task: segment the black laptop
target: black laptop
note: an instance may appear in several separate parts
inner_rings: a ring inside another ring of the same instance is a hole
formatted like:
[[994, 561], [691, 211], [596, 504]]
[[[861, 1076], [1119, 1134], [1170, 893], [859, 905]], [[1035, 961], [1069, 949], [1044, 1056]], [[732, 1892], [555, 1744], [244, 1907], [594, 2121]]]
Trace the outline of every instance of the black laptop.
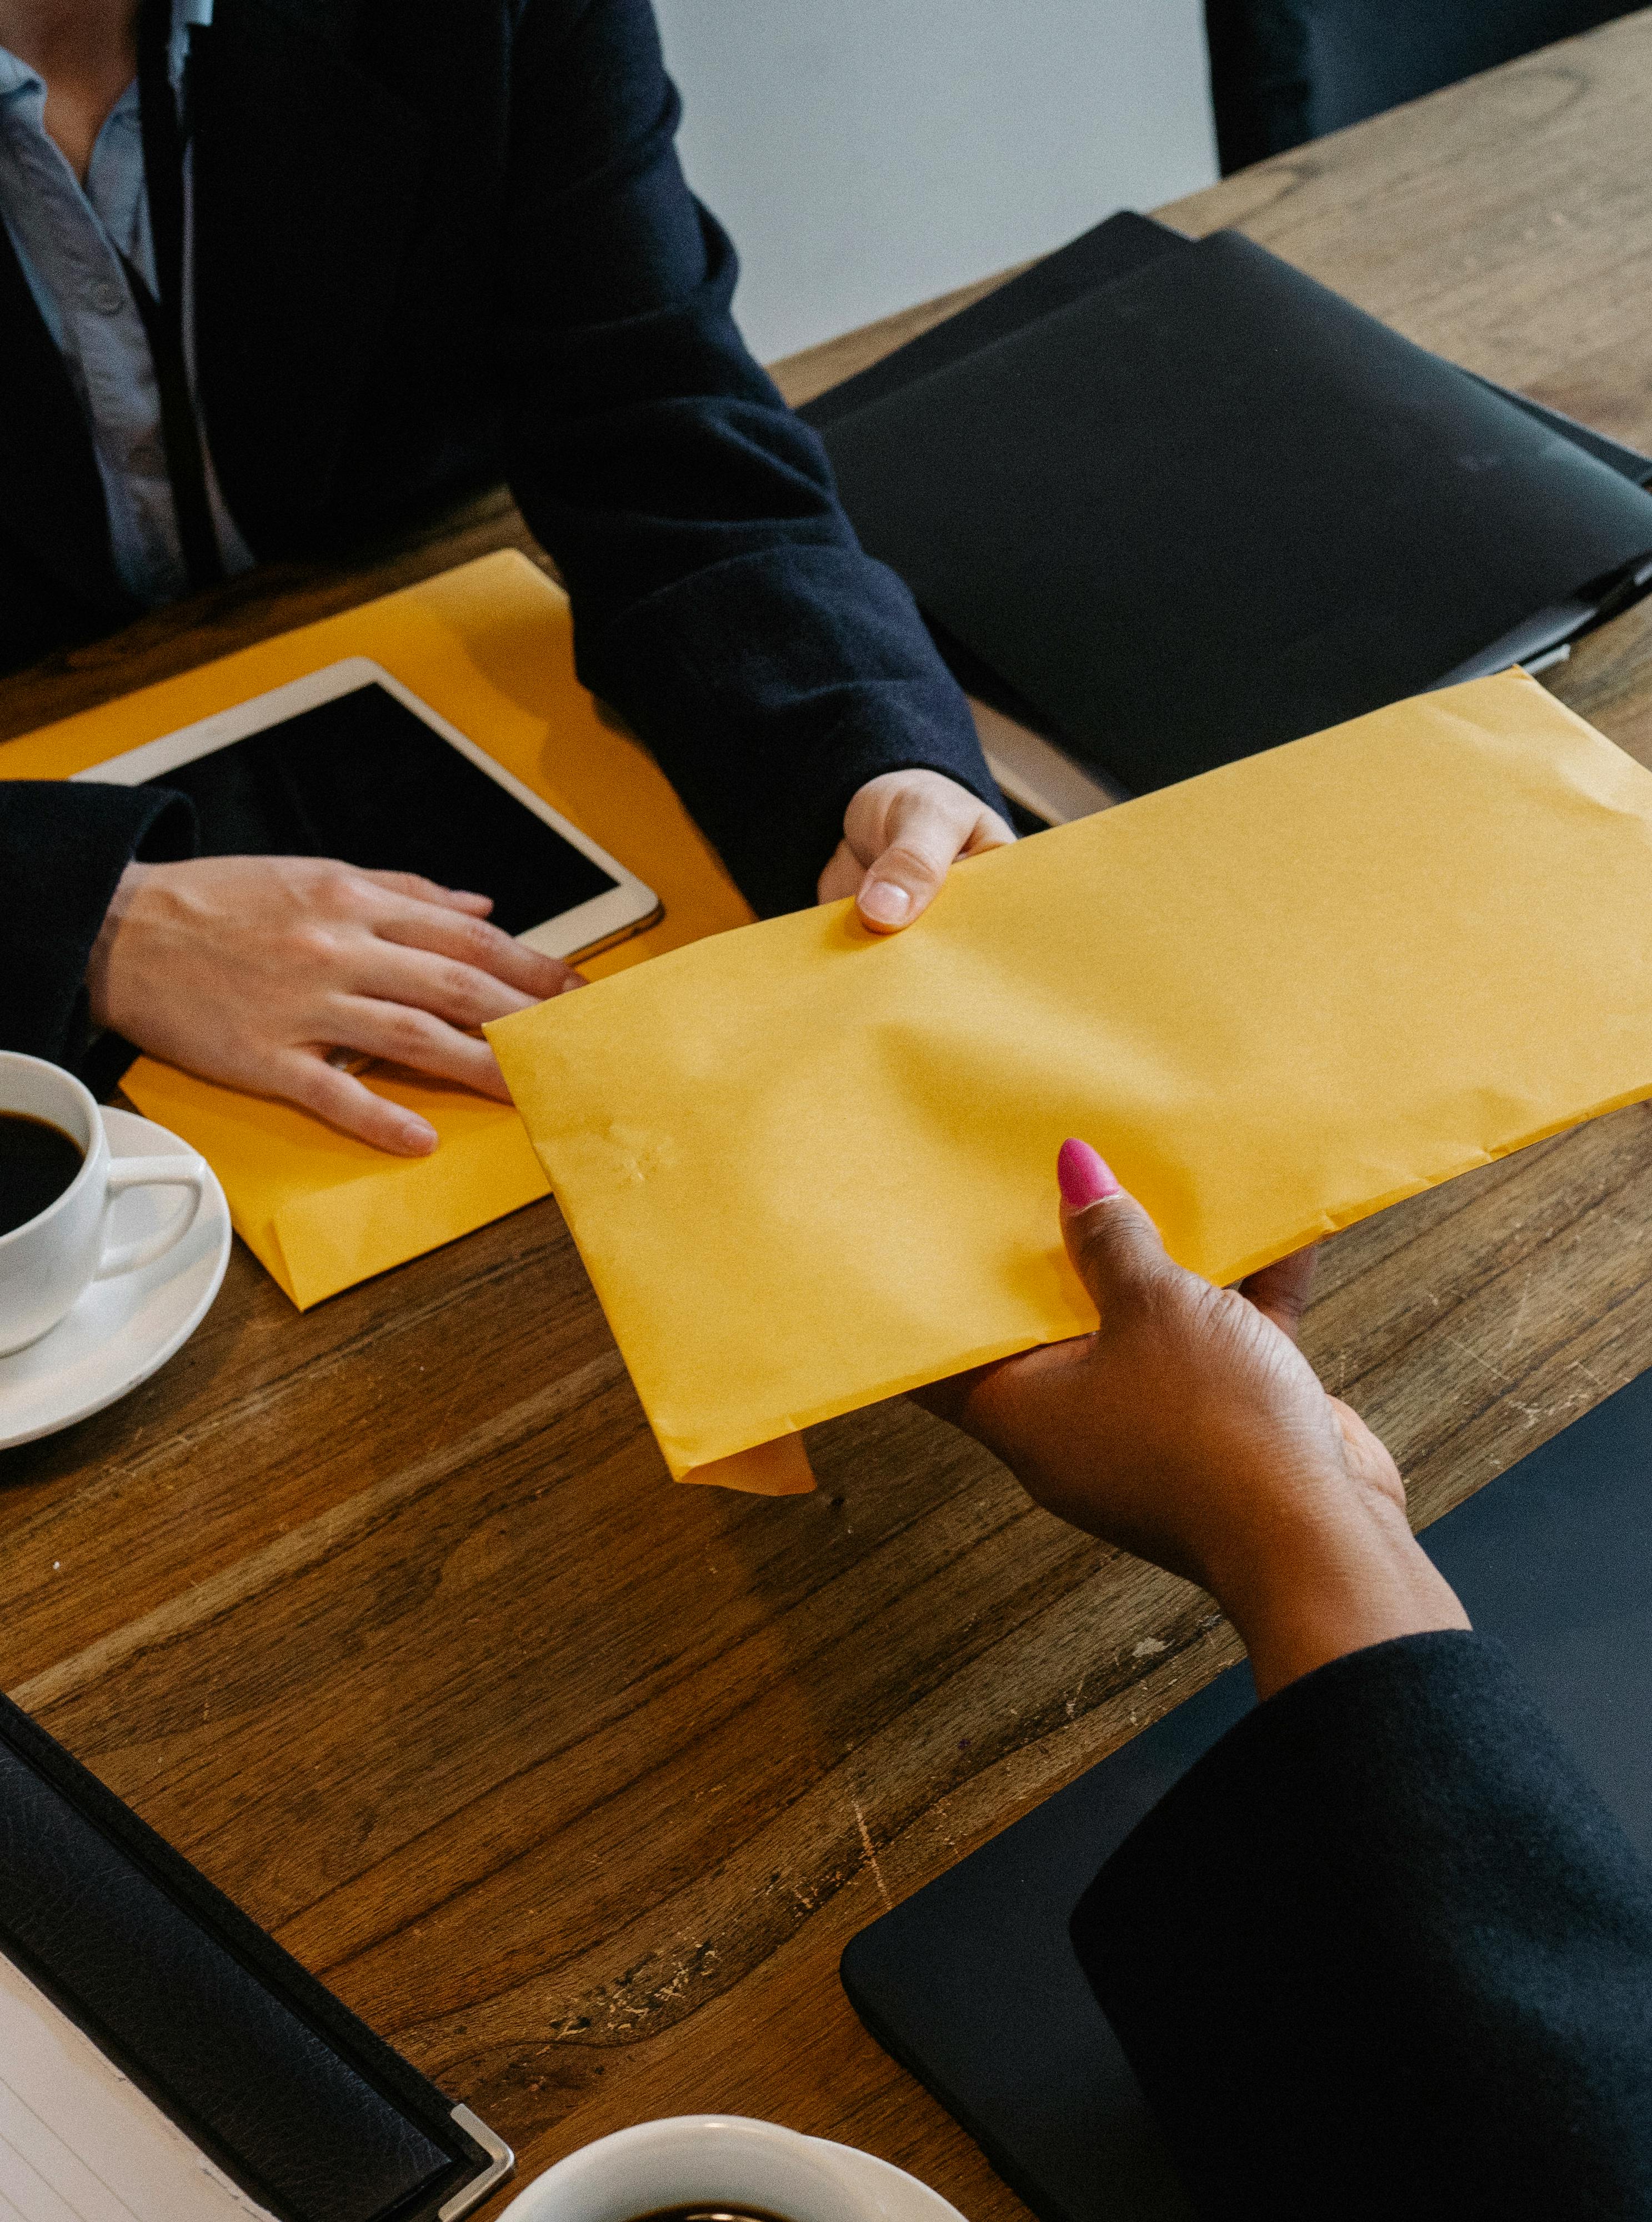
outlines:
[[1652, 461], [1430, 353], [1235, 231], [1196, 240], [1127, 212], [807, 406], [826, 443], [847, 511], [867, 548], [903, 574], [964, 683], [1128, 792], [1146, 791], [1441, 684], [1550, 656], [1652, 587]]

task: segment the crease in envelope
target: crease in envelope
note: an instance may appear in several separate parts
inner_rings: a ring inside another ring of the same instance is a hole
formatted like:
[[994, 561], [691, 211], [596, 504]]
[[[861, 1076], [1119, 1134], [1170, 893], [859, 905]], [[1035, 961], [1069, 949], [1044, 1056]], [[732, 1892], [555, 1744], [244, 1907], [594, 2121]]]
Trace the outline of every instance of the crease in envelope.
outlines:
[[[522, 555], [506, 550], [0, 746], [0, 778], [62, 778], [351, 655], [373, 657], [654, 887], [665, 905], [661, 924], [587, 963], [597, 978], [691, 939], [746, 922], [751, 914], [646, 751], [605, 724], [575, 675], [568, 599]], [[219, 1087], [143, 1057], [122, 1083], [141, 1112], [178, 1133], [208, 1159], [223, 1184], [236, 1230], [300, 1309], [546, 1196], [549, 1187], [514, 1109], [443, 1084], [369, 1070], [367, 1084], [430, 1120], [443, 1139], [428, 1159], [397, 1159], [341, 1135], [301, 1110]]]
[[800, 1428], [980, 1363], [1089, 1329], [1095, 1316], [1059, 1246], [1053, 1161], [1070, 1133], [1099, 1145], [1184, 1264], [1223, 1284], [1395, 1201], [1652, 1092], [1652, 775], [1517, 672], [1404, 703], [964, 864], [915, 929], [886, 939], [865, 935], [845, 903], [722, 936], [487, 1029], [674, 1475], [688, 1478]]

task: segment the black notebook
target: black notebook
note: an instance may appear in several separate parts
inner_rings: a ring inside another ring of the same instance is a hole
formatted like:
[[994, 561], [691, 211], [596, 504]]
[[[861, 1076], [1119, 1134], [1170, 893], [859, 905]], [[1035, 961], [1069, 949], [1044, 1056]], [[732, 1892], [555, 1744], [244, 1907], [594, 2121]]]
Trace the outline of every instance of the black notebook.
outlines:
[[1652, 460], [1442, 361], [1236, 234], [1192, 242], [1143, 217], [1118, 217], [804, 410], [825, 436], [848, 511], [866, 545], [906, 576], [964, 681], [1133, 791], [1151, 788], [1446, 681], [1536, 656], [1575, 637], [1652, 585]]
[[[1062, 1792], [852, 1940], [843, 1958], [843, 1982], [868, 2030], [957, 2117], [1041, 2222], [1190, 2222], [1191, 2213], [1128, 2066], [1077, 1963], [1067, 1934], [1072, 1910], [1105, 1860], [1159, 1798], [1255, 1702], [1248, 1666], [1233, 1667]], [[1480, 1629], [1505, 1646], [1584, 1768], [1644, 1855], [1652, 1853], [1652, 1371], [1600, 1404], [1426, 1531], [1421, 1539]]]
[[466, 2109], [443, 2097], [15, 1706], [0, 1699], [0, 2213], [28, 2222], [458, 2222], [510, 2173], [510, 2150]]

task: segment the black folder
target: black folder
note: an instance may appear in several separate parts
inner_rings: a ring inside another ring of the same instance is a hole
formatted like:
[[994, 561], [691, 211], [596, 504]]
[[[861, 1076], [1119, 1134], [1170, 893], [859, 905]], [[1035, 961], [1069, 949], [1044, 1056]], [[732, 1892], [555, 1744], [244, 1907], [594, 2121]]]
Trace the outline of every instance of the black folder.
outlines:
[[[1074, 1783], [853, 1939], [842, 1959], [844, 1986], [866, 2027], [954, 2115], [1041, 2222], [1190, 2222], [1191, 2212], [1134, 2079], [1071, 1953], [1067, 1921], [1102, 1862], [1165, 1792], [1256, 1702], [1247, 1666], [1230, 1669]], [[1427, 1530], [1421, 1539], [1482, 1632], [1500, 1639], [1639, 1849], [1652, 1855], [1652, 1371], [1600, 1404]]]
[[285, 2222], [457, 2222], [509, 2175], [512, 2153], [487, 2127], [418, 2073], [23, 1713], [0, 1699], [0, 1951], [250, 2198]]
[[1235, 233], [1195, 242], [1129, 213], [1115, 218], [804, 410], [826, 438], [849, 512], [867, 547], [905, 575], [964, 682], [1065, 744], [1078, 757], [1139, 792], [1435, 686], [1535, 656], [1579, 637], [1652, 585], [1652, 460], [1441, 361]]

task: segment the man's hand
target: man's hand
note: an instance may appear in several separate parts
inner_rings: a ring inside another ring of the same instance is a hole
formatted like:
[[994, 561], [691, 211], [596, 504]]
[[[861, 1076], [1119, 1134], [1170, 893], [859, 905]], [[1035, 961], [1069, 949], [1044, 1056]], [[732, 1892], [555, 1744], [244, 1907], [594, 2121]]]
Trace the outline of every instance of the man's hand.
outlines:
[[1231, 1290], [1217, 1289], [1171, 1261], [1151, 1220], [1087, 1145], [1069, 1141], [1061, 1152], [1062, 1222], [1069, 1253], [1101, 1315], [1094, 1335], [1035, 1350], [920, 1393], [920, 1400], [977, 1436], [1002, 1458], [1040, 1504], [1087, 1531], [1197, 1583], [1217, 1598], [1247, 1644], [1262, 1696], [1332, 1659], [1395, 1635], [1468, 1624], [1458, 1601], [1410, 1535], [1401, 1478], [1385, 1449], [1349, 1408], [1329, 1397], [1293, 1340], [1311, 1275], [1312, 1252], [1298, 1253]]
[[436, 1129], [328, 1061], [338, 1049], [383, 1058], [509, 1100], [493, 1053], [473, 1029], [584, 982], [565, 963], [531, 951], [487, 922], [491, 898], [445, 889], [418, 876], [305, 858], [242, 857], [127, 867], [95, 945], [86, 976], [93, 1020], [158, 1057], [210, 1079], [298, 1104], [349, 1133], [398, 1154], [425, 1155], [437, 1146]]
[[845, 816], [845, 837], [819, 880], [818, 896], [822, 904], [853, 895], [863, 923], [875, 932], [893, 932], [912, 923], [927, 907], [956, 861], [1014, 842], [1015, 834], [1004, 820], [956, 781], [935, 770], [914, 769], [881, 775], [857, 791]]

